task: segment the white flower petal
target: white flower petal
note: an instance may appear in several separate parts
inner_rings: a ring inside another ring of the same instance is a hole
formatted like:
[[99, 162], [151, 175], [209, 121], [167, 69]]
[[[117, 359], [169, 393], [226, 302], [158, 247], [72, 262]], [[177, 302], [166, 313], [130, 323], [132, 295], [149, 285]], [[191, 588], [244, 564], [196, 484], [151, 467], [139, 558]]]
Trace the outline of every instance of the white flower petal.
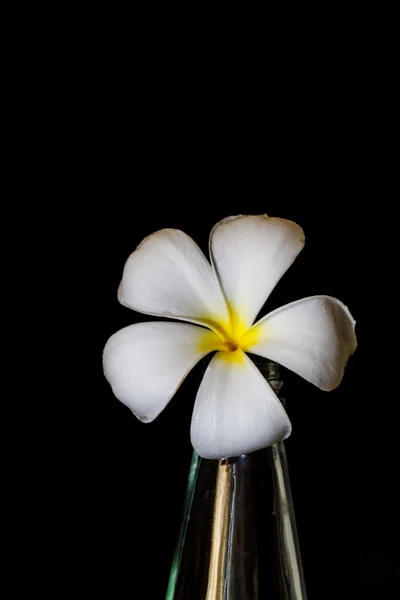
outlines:
[[[285, 410], [265, 379], [255, 365], [242, 351], [232, 353], [219, 352], [214, 356], [207, 369], [197, 395], [191, 425], [191, 438], [194, 449], [203, 458], [221, 458], [236, 456], [266, 447], [291, 435], [291, 426]], [[237, 355], [237, 361], [232, 360], [232, 354]]]
[[257, 341], [245, 349], [250, 352], [274, 361], [286, 367], [323, 390], [328, 391], [338, 386], [342, 379], [345, 366], [349, 357], [356, 350], [355, 322], [347, 307], [337, 299], [327, 296], [315, 296], [300, 300], [284, 306], [268, 314], [250, 330], [249, 334]]
[[173, 396], [187, 374], [202, 357], [209, 352], [214, 338], [217, 344], [221, 342], [214, 333], [206, 329], [185, 323], [157, 322], [148, 322], [129, 326], [112, 335], [105, 347], [103, 357], [104, 373], [111, 386], [116, 397], [131, 409], [138, 418], [144, 422], [149, 422], [155, 419]]
[[128, 259], [125, 265], [118, 296], [122, 304], [143, 313], [166, 317], [178, 318], [196, 323], [219, 320], [227, 321], [227, 309], [226, 304], [209, 262], [194, 241], [182, 231], [174, 229], [163, 229], [145, 238]]
[[218, 278], [228, 303], [243, 320], [247, 326], [251, 325], [274, 287], [298, 255], [304, 245], [304, 233], [300, 226], [291, 221], [278, 218], [270, 218], [266, 215], [228, 217], [215, 226], [210, 235], [210, 256]]

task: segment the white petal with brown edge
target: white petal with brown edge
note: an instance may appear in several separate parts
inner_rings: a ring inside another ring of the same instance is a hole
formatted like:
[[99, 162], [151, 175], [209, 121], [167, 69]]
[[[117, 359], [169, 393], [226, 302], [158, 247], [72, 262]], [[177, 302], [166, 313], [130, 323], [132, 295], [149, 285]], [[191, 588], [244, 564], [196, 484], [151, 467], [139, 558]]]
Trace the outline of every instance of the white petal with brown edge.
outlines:
[[282, 405], [254, 363], [239, 349], [236, 353], [217, 352], [207, 368], [196, 398], [191, 427], [191, 439], [193, 447], [201, 457], [219, 459], [248, 453], [268, 446], [289, 436], [291, 431], [290, 421]]
[[149, 422], [155, 419], [173, 396], [188, 373], [203, 356], [208, 353], [214, 338], [217, 345], [221, 341], [213, 332], [197, 326], [185, 323], [161, 322], [148, 322], [129, 326], [112, 335], [105, 347], [103, 355], [104, 373], [116, 397], [123, 403], [128, 406], [137, 417], [144, 422]]
[[196, 243], [182, 231], [175, 229], [163, 229], [147, 237], [130, 256], [125, 265], [119, 292], [119, 298], [121, 303], [137, 311], [147, 314], [181, 319], [197, 323], [209, 320], [227, 320], [227, 306], [210, 264]]
[[337, 387], [341, 381], [348, 358], [356, 350], [355, 322], [347, 307], [337, 299], [327, 296], [313, 296], [286, 305], [270, 313], [253, 326], [251, 331], [257, 341], [252, 345], [248, 345], [247, 351], [274, 361], [288, 368], [324, 391], [330, 391]]
[[210, 235], [210, 255], [218, 279], [229, 303], [245, 322], [246, 327], [251, 326], [260, 310], [277, 283], [303, 248], [305, 239], [302, 227], [291, 221], [278, 218], [271, 218], [266, 215], [254, 216], [241, 216], [225, 218], [215, 226]]

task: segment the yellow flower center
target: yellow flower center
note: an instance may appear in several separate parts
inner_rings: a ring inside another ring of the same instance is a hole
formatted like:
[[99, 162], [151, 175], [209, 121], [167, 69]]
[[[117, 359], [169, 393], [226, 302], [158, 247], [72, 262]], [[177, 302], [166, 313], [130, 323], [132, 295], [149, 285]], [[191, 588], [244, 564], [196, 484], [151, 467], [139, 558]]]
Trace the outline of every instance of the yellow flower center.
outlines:
[[229, 362], [234, 362], [243, 363], [243, 352], [248, 351], [251, 346], [257, 341], [258, 335], [258, 327], [247, 327], [246, 322], [234, 309], [230, 308], [229, 313], [230, 317], [228, 322], [220, 319], [216, 320], [204, 319], [200, 319], [204, 324], [210, 327], [214, 331], [205, 331], [201, 344], [201, 351], [217, 351], [221, 353], [220, 357]]

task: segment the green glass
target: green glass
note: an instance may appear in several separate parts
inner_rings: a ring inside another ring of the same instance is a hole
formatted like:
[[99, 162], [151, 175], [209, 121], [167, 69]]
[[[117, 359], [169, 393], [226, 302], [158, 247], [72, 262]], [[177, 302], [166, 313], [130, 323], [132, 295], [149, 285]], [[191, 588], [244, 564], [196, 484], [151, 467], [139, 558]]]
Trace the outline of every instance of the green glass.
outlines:
[[[165, 600], [307, 600], [295, 516], [284, 443], [280, 442], [270, 448], [249, 454], [219, 461], [201, 459], [194, 451], [190, 468], [184, 504], [184, 510]], [[276, 363], [264, 361], [261, 370], [275, 392], [279, 394], [282, 385]]]

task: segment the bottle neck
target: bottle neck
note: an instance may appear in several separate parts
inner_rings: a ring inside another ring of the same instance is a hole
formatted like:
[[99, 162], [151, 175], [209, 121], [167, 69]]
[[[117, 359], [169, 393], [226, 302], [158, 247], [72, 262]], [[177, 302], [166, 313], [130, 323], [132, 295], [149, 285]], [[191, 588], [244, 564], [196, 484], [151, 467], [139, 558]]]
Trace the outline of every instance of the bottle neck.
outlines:
[[[295, 524], [283, 443], [254, 453], [219, 461], [201, 459], [194, 453], [190, 471], [181, 530], [170, 578], [166, 600], [239, 600], [243, 598], [281, 600], [306, 600], [305, 596]], [[276, 394], [280, 392], [282, 382], [279, 377], [279, 366], [264, 359], [258, 366]]]

